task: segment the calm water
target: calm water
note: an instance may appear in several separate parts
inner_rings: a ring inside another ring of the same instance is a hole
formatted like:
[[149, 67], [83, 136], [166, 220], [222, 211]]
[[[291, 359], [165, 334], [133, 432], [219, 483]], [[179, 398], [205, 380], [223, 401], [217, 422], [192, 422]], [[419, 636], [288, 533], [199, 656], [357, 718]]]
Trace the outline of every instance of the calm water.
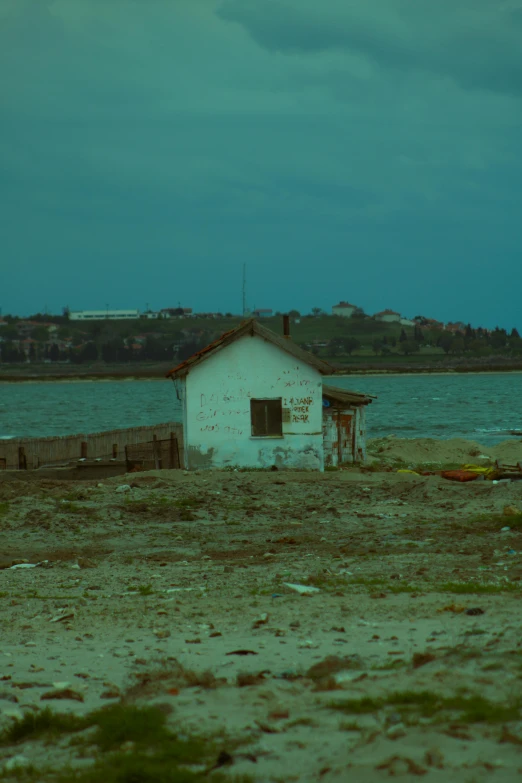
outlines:
[[[509, 438], [508, 430], [522, 430], [522, 373], [493, 373], [492, 374], [384, 376], [354, 376], [330, 380], [336, 385], [379, 396], [368, 409], [368, 428], [370, 437], [379, 437], [393, 433], [400, 437], [465, 437], [491, 444]], [[36, 382], [0, 383], [0, 437], [37, 437], [92, 432], [180, 420], [180, 411], [171, 382], [162, 379], [152, 381]]]

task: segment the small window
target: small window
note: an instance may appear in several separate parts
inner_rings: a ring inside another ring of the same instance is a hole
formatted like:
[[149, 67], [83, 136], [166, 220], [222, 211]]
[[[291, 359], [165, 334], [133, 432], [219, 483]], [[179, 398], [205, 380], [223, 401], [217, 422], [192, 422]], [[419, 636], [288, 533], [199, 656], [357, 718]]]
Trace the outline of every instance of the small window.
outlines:
[[251, 428], [252, 436], [259, 437], [273, 437], [282, 436], [282, 398], [277, 399], [251, 399]]

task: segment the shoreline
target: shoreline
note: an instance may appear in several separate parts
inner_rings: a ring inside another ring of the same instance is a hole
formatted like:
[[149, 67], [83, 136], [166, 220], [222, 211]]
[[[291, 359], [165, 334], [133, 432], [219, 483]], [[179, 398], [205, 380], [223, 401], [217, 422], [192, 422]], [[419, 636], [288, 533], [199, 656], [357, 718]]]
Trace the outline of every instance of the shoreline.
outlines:
[[[161, 371], [141, 371], [130, 373], [121, 373], [110, 371], [105, 372], [65, 373], [56, 374], [52, 373], [18, 374], [0, 374], [0, 383], [23, 383], [82, 382], [145, 381], [167, 381], [166, 374], [169, 370]], [[403, 367], [399, 368], [373, 368], [355, 367], [347, 369], [342, 368], [329, 377], [371, 376], [450, 375], [461, 375], [466, 374], [481, 375], [494, 373], [513, 374], [522, 374], [522, 364], [512, 367], [495, 366], [489, 367], [476, 367], [472, 366], [445, 368], [438, 367], [426, 368]]]

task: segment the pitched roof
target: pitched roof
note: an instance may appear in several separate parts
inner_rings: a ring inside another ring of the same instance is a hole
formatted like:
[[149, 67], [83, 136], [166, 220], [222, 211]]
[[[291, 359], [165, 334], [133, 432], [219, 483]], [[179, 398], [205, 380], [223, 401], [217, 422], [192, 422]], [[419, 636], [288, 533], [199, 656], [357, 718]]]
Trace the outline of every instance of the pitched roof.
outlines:
[[369, 405], [376, 397], [372, 395], [368, 395], [338, 387], [323, 385], [323, 397], [336, 403], [352, 405]]
[[291, 339], [280, 336], [260, 324], [254, 319], [249, 319], [230, 331], [226, 332], [213, 342], [169, 371], [166, 376], [173, 379], [185, 376], [193, 366], [194, 367], [215, 352], [222, 349], [236, 340], [246, 335], [253, 336], [258, 336], [292, 356], [314, 368], [324, 375], [332, 375], [335, 371], [332, 366], [296, 345]]
[[376, 316], [389, 315], [399, 315], [400, 317], [400, 313], [397, 312], [390, 309], [385, 309], [387, 310], [381, 311], [375, 314], [375, 318]]

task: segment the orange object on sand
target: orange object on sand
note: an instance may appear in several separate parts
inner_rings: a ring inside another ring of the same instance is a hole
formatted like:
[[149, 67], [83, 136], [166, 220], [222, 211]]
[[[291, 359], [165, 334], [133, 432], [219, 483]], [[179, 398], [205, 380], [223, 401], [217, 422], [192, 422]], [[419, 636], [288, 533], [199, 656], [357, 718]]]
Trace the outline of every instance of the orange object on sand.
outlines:
[[459, 469], [461, 470], [454, 470], [442, 471], [440, 475], [444, 478], [450, 480], [462, 482], [467, 482], [476, 480], [478, 478], [478, 474], [472, 471], [465, 470]]

